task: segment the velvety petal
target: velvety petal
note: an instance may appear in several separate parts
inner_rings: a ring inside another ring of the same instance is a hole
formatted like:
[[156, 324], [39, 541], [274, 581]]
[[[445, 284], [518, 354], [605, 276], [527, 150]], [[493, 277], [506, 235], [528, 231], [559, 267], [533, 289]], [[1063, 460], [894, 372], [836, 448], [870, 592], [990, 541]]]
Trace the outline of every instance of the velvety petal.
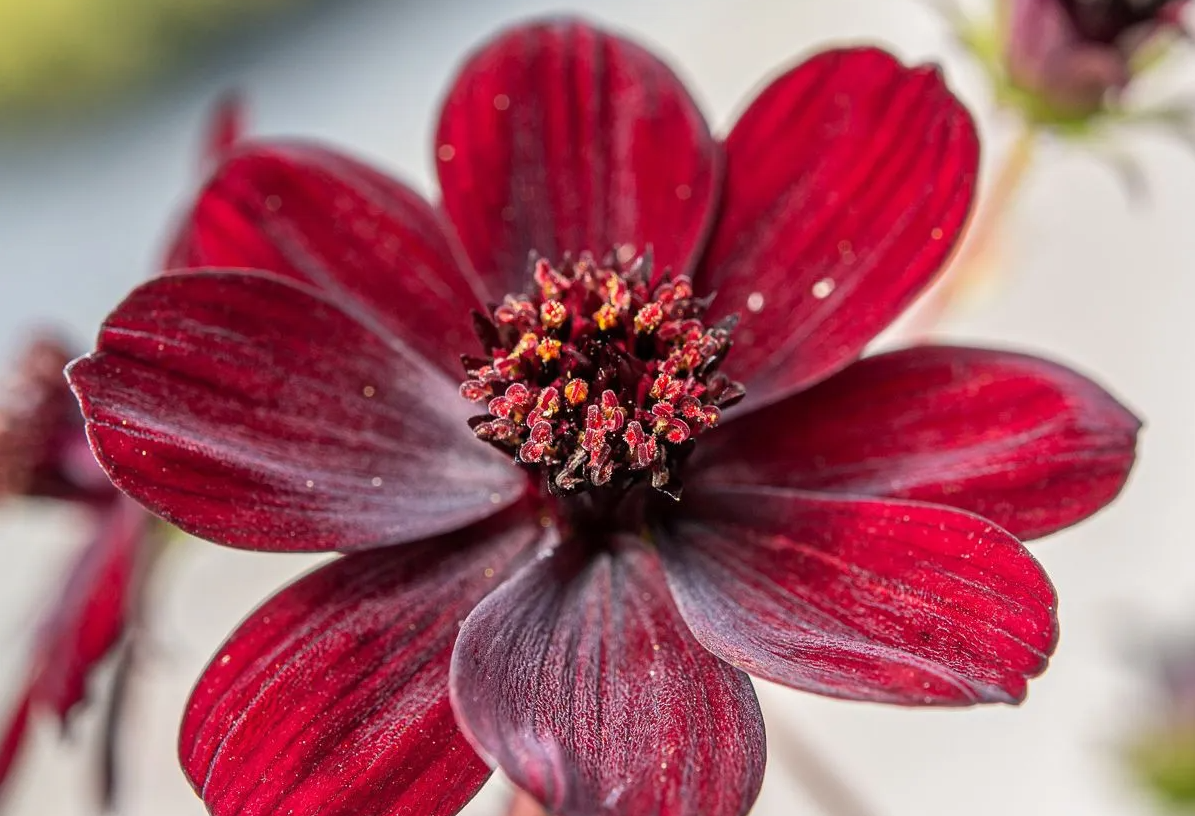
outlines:
[[117, 485], [175, 525], [198, 536], [229, 545], [253, 549], [302, 551], [349, 550], [413, 540], [468, 525], [518, 498], [524, 487], [524, 476], [495, 452], [476, 440], [465, 424], [470, 407], [447, 381], [312, 290], [269, 275], [226, 271], [182, 273], [153, 280], [136, 289], [103, 325], [95, 353], [76, 362], [68, 372], [88, 422], [88, 432], [98, 459]]
[[971, 348], [926, 345], [864, 359], [816, 387], [739, 420], [702, 439], [694, 460], [692, 480], [697, 482], [758, 484], [855, 495], [898, 497], [948, 505], [982, 515], [1023, 539], [1045, 535], [1085, 518], [1109, 503], [1123, 487], [1134, 460], [1138, 420], [1097, 384], [1059, 365], [1022, 354]]
[[131, 500], [121, 496], [104, 510], [91, 541], [80, 552], [71, 566], [54, 606], [39, 628], [30, 683], [31, 695], [35, 705], [53, 710], [64, 723], [68, 715], [86, 696], [86, 684], [96, 666], [119, 642], [124, 634], [129, 614], [137, 600], [152, 545], [148, 538], [150, 516]]
[[875, 48], [823, 52], [771, 84], [748, 108], [727, 138], [727, 167], [722, 210], [696, 280], [698, 291], [717, 291], [713, 318], [738, 312], [742, 318], [725, 370], [747, 385], [746, 405], [763, 405], [821, 379], [849, 363], [879, 331], [886, 327], [934, 277], [958, 239], [973, 200], [978, 160], [978, 142], [972, 120], [933, 67], [908, 68]]
[[910, 705], [957, 705], [1020, 701], [1025, 695], [1026, 679], [1043, 671], [1057, 639], [1056, 598], [1046, 574], [1016, 539], [983, 519], [948, 508], [910, 502], [842, 499], [789, 490], [744, 487], [690, 491], [676, 516], [656, 537], [679, 608], [698, 640], [719, 657], [755, 675], [807, 691], [843, 698]]
[[477, 791], [490, 772], [457, 729], [448, 700], [448, 668], [459, 625], [476, 602], [501, 581], [513, 564], [546, 534], [532, 516], [510, 511], [473, 528], [432, 540], [339, 558], [286, 588], [253, 612], [217, 653], [190, 697], [180, 735], [180, 757], [185, 773], [214, 816], [351, 816], [446, 815], [456, 813]]
[[314, 285], [348, 312], [384, 330], [438, 366], [456, 383], [463, 377], [460, 354], [476, 352], [477, 342], [471, 330], [470, 310], [480, 305], [481, 285], [459, 267], [436, 213], [416, 192], [368, 166], [327, 149], [303, 144], [239, 142], [213, 175], [184, 222], [167, 262], [167, 267], [236, 267], [262, 269]]
[[445, 100], [436, 139], [437, 166], [446, 210], [474, 264], [486, 280], [493, 298], [527, 288], [527, 257], [532, 250], [554, 261], [566, 252], [589, 250], [600, 256], [616, 245], [651, 246], [657, 264], [687, 271], [704, 237], [716, 202], [719, 151], [698, 108], [675, 73], [640, 46], [573, 20], [561, 19], [516, 27], [480, 48], [466, 63]]
[[52, 711], [64, 726], [70, 714], [85, 701], [92, 673], [123, 639], [130, 614], [139, 599], [153, 542], [147, 537], [150, 516], [131, 500], [122, 496], [98, 513], [93, 537], [73, 560], [47, 617], [41, 621], [36, 634], [28, 677], [19, 699], [12, 707], [0, 738], [0, 788], [4, 785], [25, 741], [31, 720], [38, 712]]
[[657, 814], [661, 816], [721, 816], [745, 814], [757, 795], [764, 767], [764, 734], [759, 708], [748, 677], [707, 653], [694, 641], [672, 602], [657, 558], [639, 542], [626, 539], [601, 552], [571, 542], [527, 567], [477, 607], [463, 625], [452, 663], [452, 701], [464, 731], [516, 784], [542, 801], [549, 812], [576, 816]]

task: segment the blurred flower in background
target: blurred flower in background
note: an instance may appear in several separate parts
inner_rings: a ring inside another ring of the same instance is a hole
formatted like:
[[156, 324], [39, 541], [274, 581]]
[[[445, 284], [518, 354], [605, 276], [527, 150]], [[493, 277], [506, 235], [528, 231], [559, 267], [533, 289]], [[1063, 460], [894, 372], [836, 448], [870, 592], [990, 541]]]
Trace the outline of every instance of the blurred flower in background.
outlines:
[[133, 646], [127, 635], [135, 630], [142, 592], [159, 547], [158, 522], [113, 488], [91, 455], [78, 408], [61, 372], [71, 356], [61, 342], [47, 335], [34, 339], [18, 361], [12, 378], [0, 395], [0, 499], [49, 498], [89, 515], [88, 535], [65, 572], [63, 580], [50, 598], [36, 633], [22, 691], [12, 707], [0, 741], [0, 790], [5, 786], [36, 716], [54, 716], [66, 728], [74, 711], [86, 702], [91, 674], [110, 653], [121, 652], [121, 665], [108, 692], [108, 705], [103, 727], [99, 795], [102, 802], [110, 805], [116, 789], [116, 737]]
[[86, 106], [122, 87], [140, 80], [151, 80], [173, 65], [198, 43], [222, 32], [239, 31], [282, 11], [312, 4], [315, 0], [67, 0], [0, 0], [0, 117], [8, 118], [36, 110], [61, 110]]
[[1123, 108], [1124, 94], [1129, 85], [1168, 55], [1175, 44], [1185, 36], [1180, 17], [1189, 0], [997, 0], [995, 21], [985, 24], [960, 23], [957, 34], [986, 69], [1000, 105], [1014, 109], [1033, 127], [1044, 127], [1063, 133], [1082, 133], [1100, 124], [1103, 118], [1130, 116]]
[[1031, 168], [1044, 136], [1095, 146], [1118, 173], [1130, 193], [1138, 196], [1145, 186], [1136, 163], [1124, 150], [1125, 127], [1148, 125], [1158, 127], [1195, 147], [1195, 108], [1189, 102], [1143, 106], [1130, 104], [1132, 86], [1191, 41], [1182, 19], [1191, 0], [995, 0], [990, 17], [971, 19], [951, 0], [929, 0], [949, 19], [955, 36], [983, 68], [999, 110], [1012, 115], [1014, 134], [998, 167], [984, 183], [980, 206], [966, 243], [921, 315], [922, 326], [931, 326], [967, 293], [976, 289], [994, 273], [1011, 265], [999, 255], [995, 239]]

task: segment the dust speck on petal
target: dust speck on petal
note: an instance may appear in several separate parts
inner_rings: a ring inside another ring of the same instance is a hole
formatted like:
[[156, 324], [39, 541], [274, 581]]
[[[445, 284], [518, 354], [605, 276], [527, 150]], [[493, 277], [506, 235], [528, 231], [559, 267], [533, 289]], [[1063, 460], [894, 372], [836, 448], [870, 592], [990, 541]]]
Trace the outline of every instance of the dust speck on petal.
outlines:
[[826, 298], [833, 293], [836, 285], [833, 279], [829, 278], [823, 278], [815, 283], [812, 287], [812, 293], [814, 297], [820, 300]]

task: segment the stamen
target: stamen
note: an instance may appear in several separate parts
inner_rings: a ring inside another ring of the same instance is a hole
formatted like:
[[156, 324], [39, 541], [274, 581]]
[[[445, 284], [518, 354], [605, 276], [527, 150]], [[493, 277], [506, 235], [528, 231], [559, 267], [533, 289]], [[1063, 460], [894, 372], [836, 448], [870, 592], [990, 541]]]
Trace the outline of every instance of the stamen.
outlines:
[[721, 410], [742, 398], [744, 389], [717, 370], [730, 348], [734, 319], [707, 326], [703, 320], [709, 300], [697, 300], [687, 277], [653, 273], [651, 259], [621, 247], [598, 263], [588, 252], [554, 265], [544, 258], [532, 259], [530, 275], [534, 285], [531, 295], [509, 295], [486, 316], [474, 315], [475, 331], [485, 346], [485, 356], [464, 358], [467, 377], [460, 388], [463, 397], [484, 406], [487, 413], [470, 421], [476, 436], [511, 454], [524, 466], [543, 470], [548, 489], [562, 495], [608, 485], [624, 488], [643, 478], [670, 495], [679, 496], [678, 466], [691, 451], [694, 438], [717, 424]]

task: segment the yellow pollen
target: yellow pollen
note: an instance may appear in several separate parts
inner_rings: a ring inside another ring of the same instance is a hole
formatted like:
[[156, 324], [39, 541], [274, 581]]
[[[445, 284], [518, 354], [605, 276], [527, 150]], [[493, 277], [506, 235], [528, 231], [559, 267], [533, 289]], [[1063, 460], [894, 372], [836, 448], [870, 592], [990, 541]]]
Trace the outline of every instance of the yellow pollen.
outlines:
[[584, 402], [588, 396], [588, 386], [585, 381], [573, 379], [569, 381], [564, 388], [565, 397], [571, 405], [575, 406]]
[[646, 305], [639, 310], [634, 319], [635, 328], [638, 333], [645, 333], [649, 334], [655, 331], [663, 320], [663, 310], [656, 304], [652, 303]]
[[520, 365], [518, 356], [513, 351], [510, 355], [495, 358], [495, 369], [500, 372], [502, 376], [512, 379], [518, 378], [522, 376], [522, 369]]
[[561, 294], [561, 289], [550, 280], [545, 280], [540, 286], [541, 295], [545, 300], [545, 304], [552, 301]]
[[529, 352], [536, 350], [538, 343], [538, 339], [535, 334], [529, 332], [524, 334], [514, 348], [510, 352], [510, 357], [520, 357]]
[[540, 319], [543, 326], [548, 329], [555, 329], [562, 325], [567, 317], [567, 310], [565, 306], [557, 300], [549, 299], [544, 302], [540, 308]]
[[537, 349], [538, 356], [546, 363], [559, 357], [561, 348], [561, 341], [551, 338], [546, 338], [539, 342]]
[[605, 332], [617, 325], [619, 316], [619, 309], [608, 303], [602, 306], [593, 316], [599, 328]]
[[543, 413], [543, 416], [547, 418], [554, 416], [559, 409], [560, 405], [559, 397], [554, 390], [550, 391], [546, 390], [542, 392], [538, 401], [538, 406]]

